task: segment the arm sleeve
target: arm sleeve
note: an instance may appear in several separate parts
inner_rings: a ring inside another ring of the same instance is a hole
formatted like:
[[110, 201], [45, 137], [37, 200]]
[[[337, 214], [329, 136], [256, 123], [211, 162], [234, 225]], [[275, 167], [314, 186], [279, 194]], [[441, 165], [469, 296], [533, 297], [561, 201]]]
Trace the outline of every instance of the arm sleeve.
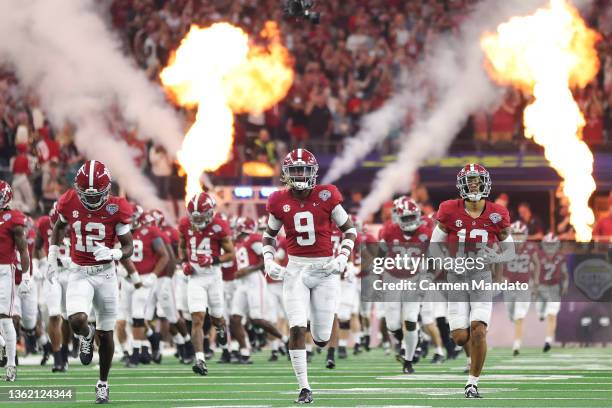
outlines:
[[275, 217], [271, 212], [268, 217], [268, 227], [275, 231], [279, 231], [283, 225], [281, 221]]
[[335, 222], [336, 226], [340, 227], [345, 224], [349, 217], [347, 213], [341, 204], [337, 204], [333, 209], [331, 215], [332, 220]]
[[131, 228], [130, 224], [117, 223], [115, 227], [115, 231], [118, 236], [121, 236], [126, 234], [129, 233]]

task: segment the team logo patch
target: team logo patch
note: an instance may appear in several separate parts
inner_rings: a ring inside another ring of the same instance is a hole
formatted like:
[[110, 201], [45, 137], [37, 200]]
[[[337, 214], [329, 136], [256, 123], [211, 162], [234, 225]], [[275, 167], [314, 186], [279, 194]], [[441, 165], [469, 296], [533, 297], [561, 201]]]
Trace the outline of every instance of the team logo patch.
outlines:
[[590, 299], [595, 301], [600, 299], [608, 289], [612, 288], [612, 265], [602, 259], [589, 259], [580, 263], [574, 270], [574, 280], [577, 287]]
[[331, 196], [331, 192], [328, 190], [327, 189], [320, 191], [319, 196], [319, 198], [323, 201], [327, 201]]
[[428, 241], [429, 237], [427, 234], [420, 234], [418, 238], [421, 242], [425, 242]]
[[143, 228], [142, 230], [141, 228], [141, 233], [142, 235], [146, 235], [148, 233], [148, 229], [147, 228]]
[[74, 218], [78, 218], [79, 216], [79, 212], [76, 210], [74, 210], [72, 214], [73, 219]]
[[106, 208], [107, 212], [111, 215], [116, 214], [119, 209], [118, 205], [116, 204], [110, 204], [106, 206]]
[[457, 228], [459, 228], [463, 226], [462, 220], [459, 219], [455, 221], [455, 224]]
[[287, 204], [283, 206], [283, 211], [286, 213], [288, 213], [291, 209], [289, 205]]
[[218, 233], [218, 232], [222, 231], [222, 227], [220, 225], [216, 224], [215, 223], [212, 227], [213, 232]]
[[491, 213], [489, 217], [493, 224], [495, 224], [501, 221], [502, 220], [502, 216], [500, 214], [496, 213]]
[[4, 214], [2, 218], [5, 221], [9, 221], [12, 217], [13, 216], [9, 213], [5, 214]]

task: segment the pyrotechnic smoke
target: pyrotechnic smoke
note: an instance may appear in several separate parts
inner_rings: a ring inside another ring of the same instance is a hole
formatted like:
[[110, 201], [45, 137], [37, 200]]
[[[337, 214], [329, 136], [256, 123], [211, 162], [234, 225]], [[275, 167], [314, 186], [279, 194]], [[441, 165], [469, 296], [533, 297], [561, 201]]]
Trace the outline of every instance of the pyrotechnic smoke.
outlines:
[[159, 204], [152, 186], [133, 162], [128, 146], [112, 137], [104, 119], [111, 106], [118, 106], [123, 117], [138, 127], [139, 134], [164, 146], [172, 156], [180, 146], [183, 136], [179, 118], [166, 103], [161, 89], [147, 80], [142, 72], [121, 52], [119, 42], [105, 26], [92, 1], [5, 0], [0, 3], [0, 60], [13, 66], [21, 83], [40, 95], [43, 109], [48, 113], [53, 123], [60, 126], [68, 120], [77, 125], [75, 140], [78, 148], [88, 157], [97, 159], [108, 165], [114, 177], [129, 194], [145, 205]]

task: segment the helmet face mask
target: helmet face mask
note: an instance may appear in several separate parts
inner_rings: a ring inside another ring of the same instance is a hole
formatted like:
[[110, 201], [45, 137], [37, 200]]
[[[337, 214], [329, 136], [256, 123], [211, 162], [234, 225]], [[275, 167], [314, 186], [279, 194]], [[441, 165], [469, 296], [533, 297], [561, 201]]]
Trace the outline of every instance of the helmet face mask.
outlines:
[[9, 206], [13, 196], [12, 190], [10, 186], [6, 181], [0, 180], [0, 209], [3, 209]]
[[400, 197], [394, 201], [393, 205], [392, 218], [393, 222], [399, 225], [400, 229], [405, 232], [413, 232], [420, 227], [422, 223], [421, 218], [421, 209], [415, 201], [407, 197]]
[[201, 230], [207, 227], [213, 219], [215, 212], [214, 210], [216, 205], [215, 199], [207, 193], [203, 192], [195, 195], [188, 204], [187, 209], [190, 222], [193, 228], [197, 230]]
[[542, 242], [542, 249], [549, 255], [553, 255], [559, 252], [561, 247], [561, 243], [558, 237], [552, 233], [548, 233], [543, 237]]
[[457, 182], [456, 187], [458, 188], [461, 198], [474, 202], [480, 201], [480, 200], [489, 196], [491, 189], [491, 181], [489, 173], [485, 168], [477, 164], [469, 164], [461, 169], [457, 176]]
[[281, 181], [292, 189], [300, 191], [305, 190], [309, 190], [315, 187], [318, 170], [318, 164], [314, 155], [307, 150], [303, 149], [293, 149], [286, 157], [283, 162], [282, 167]]
[[214, 209], [209, 210], [204, 212], [200, 212], [196, 211], [192, 212], [189, 217], [192, 225], [197, 229], [204, 229], [211, 221], [214, 215]]
[[95, 160], [90, 160], [83, 164], [76, 175], [74, 183], [74, 188], [78, 195], [79, 199], [85, 208], [91, 211], [99, 210], [109, 199], [112, 181], [110, 173], [104, 164]]

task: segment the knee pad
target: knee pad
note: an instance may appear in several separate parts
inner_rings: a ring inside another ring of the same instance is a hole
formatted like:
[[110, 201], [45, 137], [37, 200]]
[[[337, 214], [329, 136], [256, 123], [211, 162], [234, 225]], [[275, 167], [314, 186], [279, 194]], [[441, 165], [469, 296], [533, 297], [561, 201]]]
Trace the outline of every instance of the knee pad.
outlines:
[[342, 330], [350, 330], [350, 321], [339, 321], [339, 328]]
[[326, 346], [327, 345], [327, 341], [318, 341], [313, 339], [313, 341], [317, 346], [322, 348]]
[[405, 321], [405, 326], [408, 331], [415, 331], [417, 326], [416, 323], [416, 322]]
[[136, 328], [145, 327], [145, 319], [132, 319], [132, 327]]

